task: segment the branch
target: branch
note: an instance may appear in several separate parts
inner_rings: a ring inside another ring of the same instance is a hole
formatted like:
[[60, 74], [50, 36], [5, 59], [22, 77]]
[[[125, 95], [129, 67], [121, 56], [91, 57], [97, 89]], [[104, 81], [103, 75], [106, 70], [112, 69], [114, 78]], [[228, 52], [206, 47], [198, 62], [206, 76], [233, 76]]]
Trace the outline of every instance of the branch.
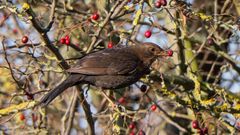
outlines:
[[83, 109], [85, 113], [86, 119], [90, 127], [90, 133], [88, 134], [92, 135], [95, 135], [95, 131], [94, 122], [92, 115], [92, 113], [90, 109], [90, 106], [87, 102], [85, 98], [83, 93], [84, 93], [80, 86], [77, 86], [79, 92], [80, 90], [81, 94], [79, 96], [80, 101], [82, 105]]
[[2, 41], [2, 45], [4, 53], [4, 57], [8, 65], [11, 75], [13, 79], [16, 83], [20, 89], [24, 90], [24, 92], [25, 92], [24, 88], [22, 86], [19, 81], [15, 78], [13, 70], [11, 65], [8, 59], [5, 45], [4, 44], [4, 39], [2, 39], [1, 43]]
[[[61, 61], [60, 65], [66, 70], [67, 69], [70, 67], [64, 59], [62, 55], [60, 54], [58, 49], [54, 47], [54, 46], [50, 41], [48, 37], [47, 32], [42, 29], [39, 24], [36, 20], [36, 17], [32, 9], [31, 8], [26, 11], [32, 17], [31, 21], [33, 25], [41, 36], [46, 46], [54, 53], [57, 58], [57, 59]], [[91, 114], [92, 114], [90, 110], [90, 106], [84, 98], [84, 96], [82, 92], [80, 95], [80, 101], [82, 101], [82, 105], [85, 112], [86, 118], [90, 127], [91, 131], [91, 133], [89, 134], [93, 135], [95, 134], [94, 123], [93, 119]], [[81, 91], [81, 87], [79, 86], [77, 86], [78, 90]]]
[[35, 14], [31, 8], [30, 8], [26, 11], [31, 17], [32, 15], [32, 17], [31, 21], [34, 28], [36, 28], [37, 31], [41, 37], [47, 47], [48, 48], [50, 49], [52, 53], [54, 53], [58, 60], [62, 62], [60, 62], [61, 67], [65, 68], [63, 69], [68, 69], [69, 67], [69, 66], [66, 61], [65, 61], [63, 57], [60, 53], [58, 49], [52, 44], [47, 34], [47, 30], [46, 32], [40, 25], [38, 21], [37, 23], [37, 19]]
[[119, 12], [120, 14], [121, 9], [128, 3], [128, 0], [123, 0], [125, 1], [119, 0], [117, 2], [112, 8], [106, 17], [102, 24], [98, 29], [94, 36], [92, 37], [92, 41], [87, 50], [87, 53], [89, 53], [92, 49], [95, 45], [96, 47], [96, 43], [98, 43], [98, 39], [103, 29], [108, 23], [110, 20], [111, 19], [115, 17]]
[[[238, 72], [239, 75], [240, 73], [240, 67], [235, 63], [239, 63], [236, 61], [230, 56], [219, 47], [222, 45], [218, 45], [214, 43], [215, 44], [211, 44], [213, 45], [213, 49], [212, 47], [204, 46], [203, 47], [212, 52], [221, 56], [231, 65], [234, 70]], [[201, 44], [205, 44], [201, 41], [196, 39], [188, 39], [191, 40], [193, 42]], [[195, 58], [199, 53], [197, 53], [195, 57], [194, 55]]]
[[14, 113], [19, 112], [35, 107], [37, 105], [35, 101], [27, 101], [29, 102], [24, 102], [17, 105], [12, 105], [6, 108], [2, 109], [0, 109], [0, 118], [4, 117], [2, 116], [7, 116]]
[[54, 12], [55, 12], [56, 0], [53, 0], [51, 8], [50, 18], [50, 22], [49, 23], [45, 29], [44, 31], [46, 32], [50, 31], [51, 28], [54, 22], [54, 17], [55, 19]]
[[[74, 90], [72, 97], [71, 102], [68, 109], [67, 110], [62, 120], [63, 125], [63, 129], [62, 134], [67, 135], [70, 133], [72, 127], [73, 121], [74, 116], [76, 107], [77, 105], [78, 100], [77, 99], [79, 98], [77, 98], [79, 94], [78, 95], [78, 91]], [[66, 122], [67, 118], [65, 117], [68, 117], [67, 127], [65, 130]]]
[[168, 114], [164, 109], [157, 104], [157, 102], [156, 102], [153, 100], [152, 100], [150, 96], [146, 93], [146, 95], [148, 98], [149, 99], [153, 102], [154, 102], [154, 104], [158, 107], [161, 112], [163, 112], [161, 116], [162, 116], [164, 120], [165, 120], [177, 128], [181, 131], [183, 132], [187, 132], [187, 130], [179, 125], [176, 121], [175, 123], [173, 117]]

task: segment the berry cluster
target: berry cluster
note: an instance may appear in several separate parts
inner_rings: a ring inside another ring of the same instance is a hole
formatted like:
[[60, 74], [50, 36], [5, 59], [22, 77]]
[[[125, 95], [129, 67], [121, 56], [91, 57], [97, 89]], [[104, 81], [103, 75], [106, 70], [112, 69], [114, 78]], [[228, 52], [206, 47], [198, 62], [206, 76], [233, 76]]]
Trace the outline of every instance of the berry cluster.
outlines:
[[67, 36], [63, 37], [60, 39], [60, 43], [63, 44], [70, 45], [70, 39], [69, 35], [65, 35]]
[[[137, 130], [134, 131], [135, 127], [136, 128], [136, 124], [138, 123], [134, 122], [131, 122], [133, 123], [130, 123], [128, 127], [131, 131], [129, 134], [130, 135], [135, 135], [135, 131]], [[138, 133], [138, 135], [145, 135], [145, 132], [143, 130], [139, 130]]]
[[162, 6], [166, 6], [167, 4], [167, 0], [157, 0], [155, 3], [155, 7], [158, 8], [160, 8]]
[[197, 120], [193, 120], [192, 123], [192, 128], [197, 129], [199, 133], [199, 135], [203, 135], [208, 134], [208, 128], [206, 128], [208, 127], [200, 128], [199, 123]]

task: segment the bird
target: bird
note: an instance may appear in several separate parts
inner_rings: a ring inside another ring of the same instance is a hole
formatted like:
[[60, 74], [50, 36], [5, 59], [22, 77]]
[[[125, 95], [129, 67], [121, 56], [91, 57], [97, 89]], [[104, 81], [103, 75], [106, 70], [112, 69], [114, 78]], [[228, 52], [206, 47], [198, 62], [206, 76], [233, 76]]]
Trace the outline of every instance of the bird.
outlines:
[[143, 43], [135, 43], [135, 45], [119, 47], [107, 48], [96, 52], [90, 53], [77, 60], [76, 64], [70, 68], [66, 70], [70, 75], [61, 83], [52, 90], [51, 90], [45, 95], [41, 98], [39, 103], [43, 106], [46, 106], [65, 90], [70, 87], [80, 84], [89, 84], [98, 87], [102, 89], [114, 89], [123, 88], [128, 86], [137, 82], [140, 78], [149, 73], [151, 64], [158, 58], [168, 55], [167, 51], [163, 50], [161, 47], [156, 44], [149, 42]]

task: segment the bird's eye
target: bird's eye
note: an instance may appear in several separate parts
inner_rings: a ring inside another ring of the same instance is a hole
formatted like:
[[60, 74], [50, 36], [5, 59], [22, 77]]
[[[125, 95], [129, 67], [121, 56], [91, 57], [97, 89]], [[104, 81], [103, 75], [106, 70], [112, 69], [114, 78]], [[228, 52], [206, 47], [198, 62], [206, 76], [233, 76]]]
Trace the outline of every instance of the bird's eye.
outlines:
[[155, 51], [155, 48], [152, 48], [150, 49], [152, 53], [153, 52]]

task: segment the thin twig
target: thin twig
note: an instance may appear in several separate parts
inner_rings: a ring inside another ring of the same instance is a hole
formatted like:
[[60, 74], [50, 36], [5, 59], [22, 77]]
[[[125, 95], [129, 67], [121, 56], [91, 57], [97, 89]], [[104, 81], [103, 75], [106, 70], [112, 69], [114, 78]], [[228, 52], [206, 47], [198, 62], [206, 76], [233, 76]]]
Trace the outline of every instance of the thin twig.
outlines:
[[49, 21], [50, 20], [46, 28], [45, 27], [45, 32], [51, 31], [49, 30], [51, 29], [54, 22], [55, 15], [54, 14], [55, 12], [56, 0], [53, 0], [52, 2], [50, 15], [49, 19], [50, 17]]
[[181, 131], [183, 132], [187, 132], [187, 130], [178, 124], [179, 123], [174, 122], [173, 117], [168, 114], [163, 108], [160, 108], [162, 107], [158, 105], [155, 101], [151, 99], [149, 95], [147, 93], [146, 95], [147, 97], [152, 100], [152, 102], [154, 102], [154, 103], [158, 108], [162, 113], [163, 111], [163, 114], [161, 115], [167, 122], [171, 124], [177, 128]]
[[76, 90], [74, 90], [73, 98], [72, 98], [70, 110], [68, 119], [66, 131], [65, 130], [64, 135], [69, 135], [71, 130], [74, 118], [74, 114], [75, 114], [76, 107], [78, 100], [77, 101], [78, 97], [78, 91]]
[[128, 0], [123, 0], [125, 1], [119, 0], [117, 2], [112, 8], [106, 17], [102, 24], [98, 29], [94, 36], [92, 37], [92, 41], [87, 50], [87, 53], [89, 53], [94, 47], [95, 46], [97, 45], [99, 39], [98, 39], [104, 27], [109, 23], [110, 19], [115, 17], [119, 12], [120, 14], [121, 9], [127, 4]]
[[3, 38], [1, 42], [2, 44], [4, 53], [4, 57], [8, 65], [11, 75], [13, 79], [16, 83], [20, 89], [23, 89], [22, 86], [19, 81], [15, 78], [14, 73], [14, 72], [10, 63], [7, 56], [6, 48], [4, 44], [4, 40]]

